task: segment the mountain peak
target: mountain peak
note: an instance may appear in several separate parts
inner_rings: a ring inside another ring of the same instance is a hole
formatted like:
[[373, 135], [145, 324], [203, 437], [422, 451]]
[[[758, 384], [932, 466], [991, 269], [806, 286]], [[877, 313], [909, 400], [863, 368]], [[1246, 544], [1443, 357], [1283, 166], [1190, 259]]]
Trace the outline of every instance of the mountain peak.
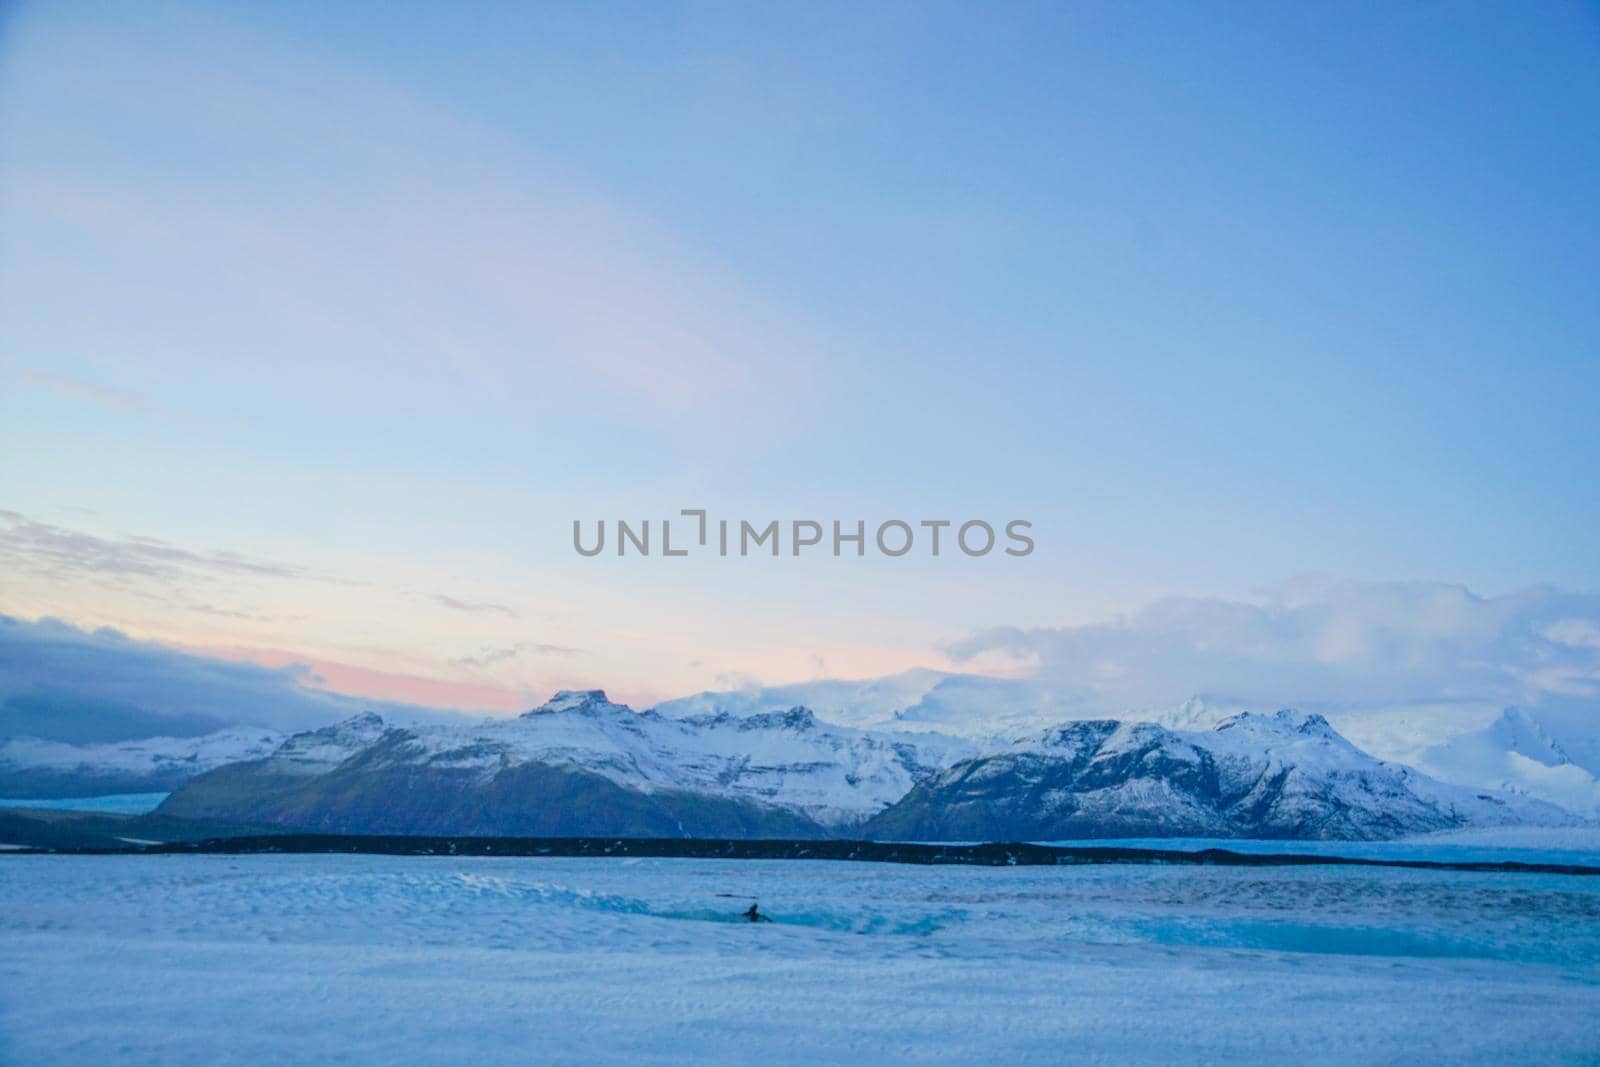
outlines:
[[587, 690], [560, 690], [546, 703], [524, 714], [523, 718], [546, 713], [593, 710], [598, 708], [617, 706], [611, 703], [603, 689], [589, 689]]
[[798, 731], [810, 730], [817, 727], [817, 719], [811, 710], [803, 706], [796, 706], [784, 711], [775, 711], [745, 717], [741, 722], [741, 729], [778, 729]]
[[1242, 729], [1257, 732], [1291, 733], [1305, 736], [1343, 740], [1323, 715], [1316, 713], [1307, 713], [1284, 707], [1270, 714], [1244, 711], [1230, 717], [1215, 726], [1216, 732]]
[[1507, 707], [1489, 729], [1493, 736], [1509, 751], [1516, 752], [1547, 766], [1562, 766], [1572, 762], [1570, 757], [1558, 742], [1549, 735], [1537, 718], [1519, 707]]

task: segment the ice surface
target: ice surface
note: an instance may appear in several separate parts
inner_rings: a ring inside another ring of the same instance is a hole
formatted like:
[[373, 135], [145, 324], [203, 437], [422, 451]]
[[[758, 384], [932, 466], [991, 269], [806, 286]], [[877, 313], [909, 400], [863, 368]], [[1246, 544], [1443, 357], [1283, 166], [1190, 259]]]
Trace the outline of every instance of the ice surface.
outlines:
[[41, 810], [79, 811], [112, 814], [139, 815], [154, 811], [170, 793], [164, 792], [151, 792], [68, 798], [28, 798], [20, 799], [8, 798], [0, 799], [0, 808], [15, 808]]
[[1417, 860], [1453, 863], [1506, 862], [1600, 867], [1600, 826], [1573, 826], [1569, 827], [1496, 827], [1438, 832], [1389, 841], [1297, 840], [1257, 840], [1230, 838], [1156, 837], [1041, 841], [1036, 843], [1061, 846], [1084, 846], [1191, 851], [1221, 849], [1247, 853], [1320, 855], [1383, 860]]
[[[1260, 1061], [1568, 1062], [1600, 1057], [1600, 879], [1335, 868], [1104, 867], [985, 869], [815, 862], [274, 856], [0, 856], [0, 1062], [70, 1064], [242, 1062], [661, 1063], [993, 1063]], [[773, 924], [734, 921], [753, 899]]]

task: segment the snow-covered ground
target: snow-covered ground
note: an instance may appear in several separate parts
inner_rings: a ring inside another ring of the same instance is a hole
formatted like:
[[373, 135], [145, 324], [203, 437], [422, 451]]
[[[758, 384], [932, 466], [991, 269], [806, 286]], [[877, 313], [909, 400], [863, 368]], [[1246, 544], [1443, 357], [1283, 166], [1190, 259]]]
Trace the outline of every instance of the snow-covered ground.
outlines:
[[[280, 856], [0, 857], [0, 1061], [10, 1064], [278, 1062], [615, 1063], [945, 1063], [1275, 1061], [1573, 1062], [1600, 1058], [1600, 879], [1335, 868], [925, 868], [838, 863]], [[773, 924], [732, 921], [755, 898]]]
[[132, 775], [156, 776], [167, 774], [191, 775], [223, 764], [268, 756], [284, 739], [283, 735], [259, 728], [237, 727], [198, 737], [153, 737], [136, 740], [78, 745], [29, 737], [0, 738], [0, 766], [71, 771], [81, 775], [111, 778]]

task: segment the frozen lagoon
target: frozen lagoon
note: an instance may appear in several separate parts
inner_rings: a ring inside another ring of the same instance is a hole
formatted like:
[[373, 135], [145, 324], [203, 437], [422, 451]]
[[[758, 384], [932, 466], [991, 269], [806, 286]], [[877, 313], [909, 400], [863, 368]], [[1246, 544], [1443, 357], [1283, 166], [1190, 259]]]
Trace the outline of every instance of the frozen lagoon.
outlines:
[[[269, 855], [101, 856], [0, 855], [0, 1061], [8, 1064], [278, 1062], [596, 1063], [1103, 1062], [1215, 1060], [1557, 1062], [1600, 1061], [1600, 878], [1357, 868], [1092, 867], [972, 868], [824, 862]], [[733, 921], [754, 899], [773, 924]]]

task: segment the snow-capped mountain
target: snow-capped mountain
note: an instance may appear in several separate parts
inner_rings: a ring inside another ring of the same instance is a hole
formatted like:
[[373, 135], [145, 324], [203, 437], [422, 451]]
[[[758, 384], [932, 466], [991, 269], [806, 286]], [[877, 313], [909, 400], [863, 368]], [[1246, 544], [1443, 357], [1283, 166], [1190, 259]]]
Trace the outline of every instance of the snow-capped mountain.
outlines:
[[[867, 680], [825, 680], [782, 686], [702, 693], [656, 705], [657, 712], [674, 717], [717, 712], [746, 716], [798, 705], [809, 707], [822, 719], [862, 728], [934, 731], [968, 739], [985, 751], [997, 751], [1063, 723], [1115, 719], [1124, 722], [1149, 722], [1175, 732], [1206, 732], [1247, 709], [1234, 700], [1196, 696], [1173, 708], [1101, 709], [1091, 695], [1050, 681], [916, 670]], [[1441, 780], [1473, 789], [1525, 796], [1556, 804], [1584, 818], [1600, 818], [1600, 742], [1569, 730], [1561, 739], [1530, 712], [1514, 709], [1502, 712], [1490, 705], [1451, 704], [1367, 709], [1336, 709], [1327, 713], [1343, 736], [1371, 755], [1420, 769]]]
[[1289, 712], [1232, 715], [1211, 729], [1174, 730], [1150, 722], [1082, 721], [1055, 727], [1024, 741], [989, 750], [939, 734], [872, 731], [825, 724], [803, 706], [771, 712], [693, 714], [677, 718], [615, 704], [597, 690], [565, 693], [520, 717], [454, 725], [391, 726], [373, 714], [291, 737], [263, 758], [219, 768], [191, 780], [161, 807], [162, 814], [338, 832], [681, 836], [791, 836], [860, 835], [905, 839], [1044, 839], [1116, 836], [1234, 836], [1376, 839], [1452, 828], [1572, 822], [1571, 816], [1541, 802], [1446, 785], [1407, 767], [1374, 759], [1345, 740], [1320, 716]]
[[256, 758], [268, 759], [274, 774], [289, 777], [311, 777], [327, 773], [381, 738], [391, 728], [378, 714], [367, 712], [329, 726], [296, 734]]
[[1498, 790], [1548, 801], [1590, 818], [1600, 817], [1600, 778], [1573, 760], [1563, 744], [1555, 738], [1533, 714], [1519, 708], [1510, 708], [1486, 728], [1463, 734], [1418, 753], [1417, 765], [1442, 780], [1485, 785]]
[[858, 728], [940, 732], [984, 743], [1012, 740], [1051, 724], [1085, 716], [1085, 710], [1075, 694], [1059, 686], [1039, 681], [916, 669], [885, 677], [861, 680], [829, 679], [788, 685], [702, 693], [657, 704], [653, 711], [676, 718], [723, 712], [741, 717], [799, 706], [811, 708], [822, 720]]
[[866, 827], [872, 836], [930, 840], [1172, 836], [1345, 839], [1379, 839], [1460, 827], [1535, 823], [1555, 826], [1576, 820], [1563, 811], [1535, 801], [1500, 797], [1442, 783], [1407, 767], [1376, 760], [1349, 743], [1320, 716], [1284, 710], [1271, 715], [1238, 713], [1209, 730], [1172, 730], [1151, 722], [1083, 721], [1058, 727], [1007, 749], [964, 761], [923, 783]]
[[282, 734], [241, 726], [197, 737], [156, 737], [124, 742], [76, 745], [27, 737], [0, 739], [0, 797], [86, 796], [125, 792], [155, 792], [171, 790], [193, 776], [227, 764], [264, 757], [273, 752], [284, 739]]
[[871, 732], [824, 724], [805, 708], [740, 716], [723, 712], [672, 719], [652, 711], [636, 712], [594, 691], [566, 692], [519, 718], [450, 725], [390, 727], [373, 714], [293, 737], [264, 759], [221, 769], [192, 781], [164, 804], [162, 813], [350, 831], [487, 833], [816, 834], [859, 824], [901, 798], [915, 782], [977, 751], [967, 742], [931, 734]]

